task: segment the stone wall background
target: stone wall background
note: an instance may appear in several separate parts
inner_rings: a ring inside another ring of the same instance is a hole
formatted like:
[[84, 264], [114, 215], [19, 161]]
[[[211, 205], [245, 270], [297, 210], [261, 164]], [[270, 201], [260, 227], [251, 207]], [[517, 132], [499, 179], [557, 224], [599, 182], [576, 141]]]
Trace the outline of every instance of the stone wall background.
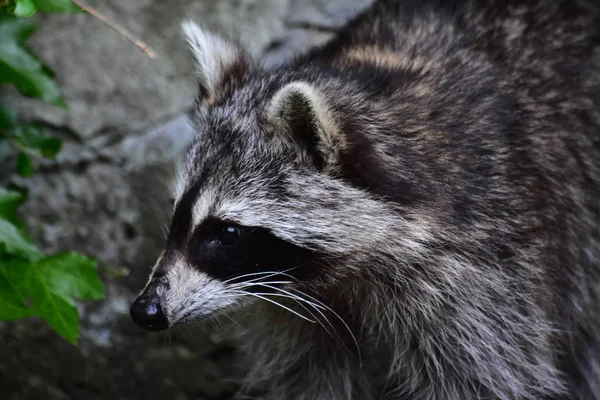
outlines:
[[[79, 349], [70, 345], [41, 322], [34, 319], [0, 324], [0, 397], [4, 399], [225, 399], [231, 387], [226, 378], [232, 374], [230, 352], [202, 332], [188, 327], [165, 335], [143, 332], [133, 325], [128, 314], [129, 306], [141, 288], [164, 242], [163, 229], [170, 219], [169, 183], [192, 135], [188, 119], [195, 87], [191, 73], [193, 66], [178, 24], [186, 17], [241, 40], [251, 53], [273, 68], [293, 55], [330, 38], [341, 25], [368, 5], [372, 0], [87, 0], [88, 4], [134, 33], [159, 54], [155, 60], [148, 57], [127, 40], [89, 15], [36, 15], [40, 27], [30, 42], [31, 47], [57, 73], [57, 82], [71, 108], [63, 110], [23, 97], [4, 87], [0, 95], [16, 105], [21, 116], [63, 139], [63, 150], [56, 162], [44, 162], [32, 179], [17, 181], [30, 189], [30, 198], [22, 209], [34, 238], [45, 251], [76, 250], [98, 259], [107, 291], [105, 301], [81, 304], [82, 329]], [[7, 180], [8, 165], [0, 167], [0, 179]]]

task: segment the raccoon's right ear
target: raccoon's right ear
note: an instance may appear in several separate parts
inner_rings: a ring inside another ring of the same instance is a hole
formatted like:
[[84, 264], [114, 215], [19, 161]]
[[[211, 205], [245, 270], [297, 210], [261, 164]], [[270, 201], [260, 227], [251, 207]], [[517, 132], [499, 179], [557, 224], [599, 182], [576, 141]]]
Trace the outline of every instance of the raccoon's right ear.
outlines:
[[346, 141], [335, 114], [326, 98], [325, 94], [316, 87], [307, 82], [292, 82], [280, 89], [272, 98], [267, 108], [267, 115], [269, 119], [291, 134], [293, 139], [298, 140], [305, 145], [317, 168], [324, 169], [335, 166], [339, 160], [339, 156], [346, 146]]
[[182, 23], [182, 28], [196, 63], [196, 73], [198, 77], [199, 91], [199, 102], [203, 105], [213, 105], [225, 91], [245, 74], [251, 63], [251, 59], [238, 44], [228, 40], [199, 26], [188, 19]]

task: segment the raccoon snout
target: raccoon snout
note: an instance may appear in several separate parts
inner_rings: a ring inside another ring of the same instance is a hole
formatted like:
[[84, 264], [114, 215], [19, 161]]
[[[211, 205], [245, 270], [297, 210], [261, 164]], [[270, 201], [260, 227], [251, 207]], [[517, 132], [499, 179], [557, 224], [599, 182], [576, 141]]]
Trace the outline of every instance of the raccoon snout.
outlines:
[[130, 309], [130, 314], [133, 320], [139, 327], [151, 331], [160, 331], [168, 328], [168, 321], [162, 310], [158, 296], [153, 293], [144, 293], [135, 300]]

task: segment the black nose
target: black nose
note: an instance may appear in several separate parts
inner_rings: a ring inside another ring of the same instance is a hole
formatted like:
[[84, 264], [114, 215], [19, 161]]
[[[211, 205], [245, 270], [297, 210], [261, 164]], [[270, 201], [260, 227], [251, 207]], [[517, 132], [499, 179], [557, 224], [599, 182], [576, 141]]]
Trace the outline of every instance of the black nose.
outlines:
[[135, 300], [130, 309], [130, 314], [134, 322], [141, 328], [151, 331], [160, 331], [168, 328], [168, 321], [163, 312], [157, 297], [152, 295], [144, 294]]

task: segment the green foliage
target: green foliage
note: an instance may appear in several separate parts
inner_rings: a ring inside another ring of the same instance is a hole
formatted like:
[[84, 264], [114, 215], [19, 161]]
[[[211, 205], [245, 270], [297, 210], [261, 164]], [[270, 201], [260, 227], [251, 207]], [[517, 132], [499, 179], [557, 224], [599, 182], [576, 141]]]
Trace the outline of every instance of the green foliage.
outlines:
[[21, 125], [10, 131], [7, 137], [11, 144], [22, 151], [38, 157], [55, 158], [61, 148], [61, 143], [59, 139], [55, 138], [49, 138], [45, 136], [42, 130], [34, 125]]
[[17, 174], [23, 177], [29, 177], [33, 175], [34, 169], [33, 164], [31, 160], [24, 152], [20, 151], [17, 156], [16, 170]]
[[78, 314], [73, 299], [92, 300], [103, 298], [104, 288], [97, 276], [95, 261], [73, 252], [64, 252], [33, 260], [12, 259], [0, 269], [0, 319], [9, 320], [34, 315], [40, 316], [46, 321], [60, 334], [72, 343], [77, 343], [79, 335], [79, 321]]
[[14, 111], [9, 107], [0, 103], [0, 161], [9, 154], [9, 144], [19, 150], [16, 162], [16, 169], [18, 174], [23, 177], [28, 177], [32, 175], [34, 171], [33, 162], [29, 156], [42, 157], [54, 159], [61, 149], [61, 143], [59, 139], [51, 137], [47, 137], [39, 127], [31, 124], [18, 124]]
[[53, 80], [54, 74], [48, 67], [44, 66], [36, 56], [25, 46], [25, 42], [34, 31], [36, 27], [35, 23], [26, 19], [17, 18], [9, 16], [0, 16], [0, 62], [0, 84], [9, 83], [15, 86], [23, 95], [41, 98], [43, 100], [64, 108], [66, 104], [62, 98], [58, 89]]
[[[35, 316], [41, 317], [66, 340], [76, 345], [79, 337], [79, 316], [74, 300], [95, 300], [104, 298], [104, 287], [97, 274], [97, 266], [95, 261], [77, 253], [67, 251], [46, 256], [40, 251], [28, 234], [25, 225], [19, 218], [17, 209], [24, 200], [23, 193], [0, 187], [0, 320], [12, 320]], [[69, 0], [0, 0], [0, 84], [11, 84], [22, 94], [29, 97], [35, 97], [60, 107], [67, 107], [53, 79], [54, 75], [26, 46], [25, 42], [35, 29], [35, 23], [23, 18], [38, 12], [76, 12], [81, 10]], [[22, 177], [29, 177], [35, 172], [33, 159], [42, 157], [54, 159], [61, 149], [60, 139], [46, 136], [36, 125], [19, 123], [16, 113], [9, 105], [0, 102], [0, 161], [6, 160], [11, 153], [11, 147], [17, 150], [15, 170]]]
[[4, 2], [4, 14], [13, 15], [20, 17], [31, 17], [36, 11], [45, 12], [78, 12], [82, 10], [69, 0], [9, 0]]
[[3, 262], [7, 256], [13, 256], [9, 258], [21, 258], [34, 260], [39, 258], [40, 254], [37, 248], [22, 230], [18, 229], [16, 226], [5, 219], [0, 219], [0, 252]]

